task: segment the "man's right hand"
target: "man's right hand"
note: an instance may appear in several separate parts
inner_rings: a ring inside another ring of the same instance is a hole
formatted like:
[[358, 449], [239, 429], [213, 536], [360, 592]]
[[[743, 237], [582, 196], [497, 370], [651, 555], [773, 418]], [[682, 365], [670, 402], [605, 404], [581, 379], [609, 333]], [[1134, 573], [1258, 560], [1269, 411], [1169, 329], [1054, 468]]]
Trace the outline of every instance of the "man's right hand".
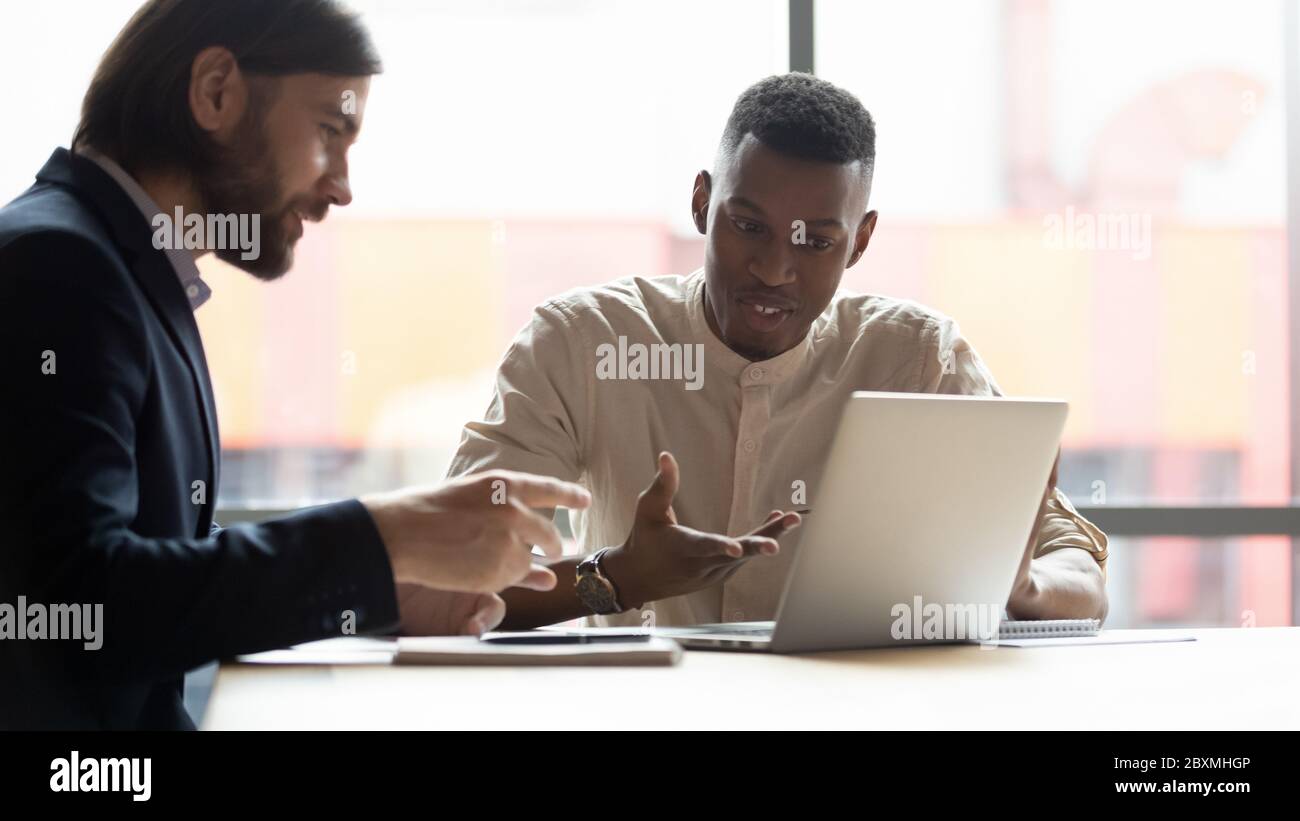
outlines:
[[592, 499], [585, 489], [573, 483], [510, 471], [496, 470], [458, 478], [431, 489], [403, 490], [367, 496], [360, 500], [371, 514], [387, 551], [396, 581], [440, 589], [476, 593], [495, 593], [513, 585], [541, 591], [553, 589], [557, 579], [552, 571], [536, 563], [530, 548], [538, 545], [548, 557], [557, 558], [561, 555], [561, 538], [552, 521], [534, 512], [533, 508], [586, 508]]
[[754, 556], [776, 554], [780, 549], [776, 538], [800, 525], [801, 517], [795, 512], [772, 511], [762, 525], [744, 536], [730, 537], [695, 530], [678, 524], [672, 505], [679, 486], [678, 464], [669, 452], [659, 454], [658, 472], [651, 484], [639, 497], [632, 532], [624, 544], [608, 552], [603, 560], [626, 608], [642, 607], [644, 603], [686, 594], [723, 582]]

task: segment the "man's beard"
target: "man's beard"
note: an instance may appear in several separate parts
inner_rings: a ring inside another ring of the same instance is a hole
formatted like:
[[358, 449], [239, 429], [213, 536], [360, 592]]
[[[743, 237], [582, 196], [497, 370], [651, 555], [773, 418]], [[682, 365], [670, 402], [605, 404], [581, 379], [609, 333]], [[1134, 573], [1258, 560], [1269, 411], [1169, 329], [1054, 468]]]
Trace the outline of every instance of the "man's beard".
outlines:
[[231, 144], [218, 149], [213, 163], [195, 175], [195, 185], [207, 214], [240, 215], [242, 221], [258, 214], [259, 254], [255, 259], [244, 259], [245, 250], [236, 242], [227, 242], [225, 248], [213, 249], [217, 257], [265, 281], [275, 280], [287, 272], [293, 264], [293, 239], [285, 227], [285, 218], [293, 206], [283, 201], [278, 167], [272, 155], [262, 112], [251, 108], [245, 114], [244, 121]]

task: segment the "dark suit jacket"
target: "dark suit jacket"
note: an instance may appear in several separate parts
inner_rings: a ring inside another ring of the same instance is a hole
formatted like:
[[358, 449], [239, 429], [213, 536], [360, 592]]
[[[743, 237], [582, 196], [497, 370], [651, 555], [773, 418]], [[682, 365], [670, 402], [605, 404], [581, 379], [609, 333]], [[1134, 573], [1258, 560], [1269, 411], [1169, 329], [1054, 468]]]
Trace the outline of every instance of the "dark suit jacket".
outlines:
[[0, 640], [0, 726], [46, 728], [192, 728], [182, 702], [183, 673], [213, 659], [340, 635], [346, 618], [360, 633], [391, 629], [398, 623], [392, 571], [372, 519], [357, 500], [313, 508], [273, 522], [220, 529], [212, 524], [220, 473], [217, 421], [201, 338], [180, 281], [162, 251], [152, 248], [153, 228], [119, 185], [92, 162], [59, 148], [40, 172], [33, 187], [0, 211], [0, 575], [0, 603], [103, 605], [102, 648], [91, 652], [78, 641]]

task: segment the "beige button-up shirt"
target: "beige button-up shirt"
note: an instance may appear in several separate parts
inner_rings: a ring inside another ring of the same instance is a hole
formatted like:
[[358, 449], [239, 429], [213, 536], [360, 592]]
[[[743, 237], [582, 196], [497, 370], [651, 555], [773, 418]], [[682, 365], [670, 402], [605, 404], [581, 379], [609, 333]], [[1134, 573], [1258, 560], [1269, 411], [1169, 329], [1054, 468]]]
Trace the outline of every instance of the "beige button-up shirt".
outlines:
[[[757, 527], [771, 509], [817, 508], [817, 481], [844, 405], [853, 390], [1002, 395], [992, 375], [951, 318], [908, 300], [840, 291], [801, 344], [772, 359], [753, 363], [727, 348], [708, 328], [703, 301], [704, 273], [700, 270], [686, 277], [632, 278], [567, 292], [541, 305], [504, 355], [485, 418], [466, 425], [448, 476], [504, 467], [582, 483], [594, 495], [591, 509], [570, 514], [581, 553], [624, 542], [632, 526], [637, 498], [655, 476], [657, 453], [671, 450], [680, 465], [681, 486], [673, 507], [681, 525], [736, 536]], [[602, 625], [671, 625], [773, 619], [801, 530], [782, 538], [782, 551], [775, 557], [756, 557], [721, 586], [645, 605], [643, 610], [597, 619]], [[1077, 513], [1061, 491], [1055, 489], [1035, 546], [1037, 557], [1066, 546], [1084, 548], [1105, 568], [1107, 536]]]

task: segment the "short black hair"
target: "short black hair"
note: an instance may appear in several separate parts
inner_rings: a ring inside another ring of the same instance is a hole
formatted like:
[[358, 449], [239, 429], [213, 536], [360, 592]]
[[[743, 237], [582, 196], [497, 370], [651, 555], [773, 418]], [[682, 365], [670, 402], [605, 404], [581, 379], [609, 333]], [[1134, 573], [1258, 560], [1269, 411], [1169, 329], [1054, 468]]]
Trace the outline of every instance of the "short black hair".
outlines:
[[870, 113], [853, 94], [831, 83], [806, 73], [794, 72], [765, 78], [746, 89], [736, 101], [725, 128], [720, 148], [725, 156], [731, 156], [747, 134], [751, 134], [763, 145], [780, 153], [801, 159], [841, 164], [859, 161], [869, 181], [873, 171], [875, 156], [875, 125]]

